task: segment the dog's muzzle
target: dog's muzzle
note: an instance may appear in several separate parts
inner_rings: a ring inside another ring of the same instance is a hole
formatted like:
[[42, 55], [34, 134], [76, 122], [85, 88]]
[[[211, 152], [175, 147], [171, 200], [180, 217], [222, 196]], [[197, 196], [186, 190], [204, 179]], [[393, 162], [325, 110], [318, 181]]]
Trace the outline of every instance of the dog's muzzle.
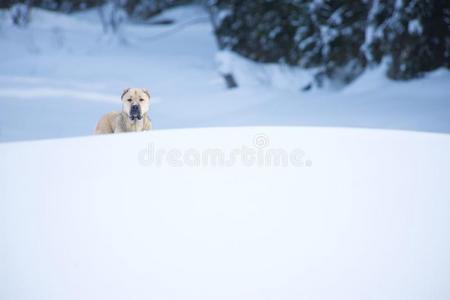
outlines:
[[130, 118], [133, 122], [136, 119], [140, 120], [142, 119], [140, 106], [136, 104], [134, 105], [132, 105], [130, 109]]

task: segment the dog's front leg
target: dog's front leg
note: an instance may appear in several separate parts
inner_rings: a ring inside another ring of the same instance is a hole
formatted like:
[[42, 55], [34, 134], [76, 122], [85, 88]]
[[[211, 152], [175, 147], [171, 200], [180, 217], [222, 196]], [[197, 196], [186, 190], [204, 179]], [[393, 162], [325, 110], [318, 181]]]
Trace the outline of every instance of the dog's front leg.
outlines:
[[144, 126], [143, 130], [146, 131], [147, 131], [152, 129], [152, 123], [150, 119], [147, 119], [145, 123], [144, 122]]
[[124, 121], [120, 115], [116, 118], [115, 123], [114, 133], [120, 133], [125, 132], [127, 131], [124, 124]]

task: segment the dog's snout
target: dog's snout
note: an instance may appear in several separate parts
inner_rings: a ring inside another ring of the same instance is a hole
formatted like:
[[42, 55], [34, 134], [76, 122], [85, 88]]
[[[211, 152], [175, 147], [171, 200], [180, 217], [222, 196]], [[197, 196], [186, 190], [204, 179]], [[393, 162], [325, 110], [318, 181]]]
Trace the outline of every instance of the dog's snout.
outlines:
[[130, 109], [131, 113], [140, 113], [140, 106], [136, 104], [132, 104]]
[[132, 104], [130, 108], [130, 112], [129, 113], [131, 120], [139, 119], [139, 121], [142, 117], [141, 114], [141, 110], [139, 105], [137, 104]]

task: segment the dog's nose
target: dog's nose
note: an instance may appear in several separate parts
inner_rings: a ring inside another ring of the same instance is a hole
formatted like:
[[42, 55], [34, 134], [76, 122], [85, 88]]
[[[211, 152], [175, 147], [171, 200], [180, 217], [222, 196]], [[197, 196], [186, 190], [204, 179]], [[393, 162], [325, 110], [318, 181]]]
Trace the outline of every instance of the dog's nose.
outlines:
[[132, 120], [135, 120], [136, 118], [140, 120], [141, 118], [141, 113], [140, 106], [137, 104], [133, 104], [132, 106], [131, 104], [130, 112], [129, 114]]

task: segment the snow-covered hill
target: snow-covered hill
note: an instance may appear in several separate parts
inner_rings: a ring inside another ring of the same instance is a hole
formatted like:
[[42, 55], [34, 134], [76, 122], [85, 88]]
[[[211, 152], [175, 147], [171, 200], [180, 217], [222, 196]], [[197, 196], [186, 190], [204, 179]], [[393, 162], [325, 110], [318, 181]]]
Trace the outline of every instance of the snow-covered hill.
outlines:
[[[35, 9], [32, 16], [33, 20], [28, 29], [18, 29], [10, 24], [5, 11], [0, 11], [0, 141], [8, 141], [90, 135], [98, 119], [107, 111], [120, 109], [119, 97], [123, 89], [130, 86], [148, 87], [154, 98], [151, 114], [155, 129], [217, 126], [282, 125], [299, 125], [385, 128], [441, 132], [450, 133], [450, 95], [450, 73], [446, 70], [439, 70], [420, 80], [408, 82], [393, 82], [386, 79], [382, 69], [371, 70], [346, 89], [303, 92], [299, 91], [311, 80], [309, 72], [272, 65], [259, 65], [226, 53], [218, 54], [208, 17], [199, 6], [186, 6], [168, 11], [159, 18], [176, 20], [173, 25], [127, 24], [123, 29], [124, 45], [113, 38], [104, 36], [96, 11], [71, 15], [65, 15]], [[231, 91], [225, 89], [223, 80], [218, 73], [218, 68], [227, 68], [235, 74], [241, 88]]]
[[[28, 29], [18, 29], [9, 24], [4, 11], [0, 11], [0, 244], [0, 300], [103, 299], [244, 299], [321, 299], [446, 300], [450, 298], [450, 155], [450, 135], [392, 130], [346, 129], [342, 126], [402, 129], [450, 133], [450, 72], [441, 69], [418, 81], [394, 82], [385, 79], [381, 69], [371, 70], [345, 89], [299, 92], [311, 78], [307, 72], [282, 66], [258, 65], [230, 54], [217, 51], [207, 16], [198, 6], [187, 6], [168, 11], [159, 18], [176, 20], [173, 25], [127, 24], [123, 29], [126, 45], [103, 35], [95, 11], [68, 16], [34, 9], [33, 21]], [[90, 136], [100, 115], [120, 108], [120, 91], [129, 86], [148, 87], [154, 98], [150, 115], [157, 131], [105, 136]], [[217, 69], [226, 68], [233, 72], [241, 87], [227, 91]], [[316, 125], [329, 127], [259, 127], [159, 130], [171, 127]], [[59, 139], [19, 142], [26, 139], [63, 138]]]
[[0, 144], [0, 300], [45, 299], [209, 299], [322, 299], [445, 300], [450, 298], [450, 186], [450, 139], [450, 135], [378, 130], [348, 129], [260, 127], [177, 130], [163, 130], [145, 133]]

